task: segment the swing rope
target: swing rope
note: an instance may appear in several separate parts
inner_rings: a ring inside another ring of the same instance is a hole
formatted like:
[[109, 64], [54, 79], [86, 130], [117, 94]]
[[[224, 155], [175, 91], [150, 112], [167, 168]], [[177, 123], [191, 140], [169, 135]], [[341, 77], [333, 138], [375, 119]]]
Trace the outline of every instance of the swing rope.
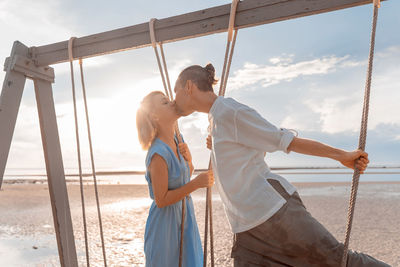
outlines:
[[[236, 40], [238, 30], [236, 27], [234, 35], [233, 33], [236, 13], [237, 7], [239, 0], [233, 0], [231, 7], [231, 8], [228, 31], [228, 35], [226, 48], [223, 68], [222, 72], [221, 79], [219, 94], [220, 95], [224, 96], [225, 94], [227, 82], [229, 75], [230, 68]], [[233, 36], [233, 41], [232, 38], [232, 34]]]
[[[369, 56], [367, 74], [364, 97], [361, 125], [359, 140], [359, 144], [358, 149], [365, 150], [367, 132], [367, 128], [369, 107], [370, 91], [372, 74], [374, 54], [376, 26], [377, 24], [378, 10], [380, 6], [380, 0], [373, 0], [373, 15], [372, 30], [371, 35]], [[355, 168], [352, 180], [351, 194], [348, 212], [348, 219], [347, 223], [346, 232], [343, 255], [341, 265], [343, 267], [347, 266], [347, 260], [350, 237], [354, 213], [359, 182], [360, 175], [360, 171], [356, 168]]]
[[78, 165], [79, 169], [80, 191], [82, 207], [82, 213], [84, 230], [85, 246], [86, 258], [86, 262], [88, 267], [90, 266], [89, 257], [88, 241], [87, 230], [86, 217], [85, 206], [82, 175], [81, 157], [80, 146], [79, 132], [78, 123], [77, 113], [76, 96], [75, 84], [74, 80], [73, 61], [73, 55], [72, 51], [73, 43], [75, 37], [71, 37], [68, 43], [68, 47], [70, 67], [72, 90], [74, 110], [75, 130], [77, 149]]
[[[164, 88], [166, 95], [172, 102], [174, 98], [172, 92], [168, 72], [167, 66], [163, 49], [162, 42], [159, 43], [163, 67], [162, 67], [160, 58], [157, 47], [157, 43], [155, 34], [154, 25], [156, 19], [152, 18], [149, 23], [150, 35], [152, 46], [154, 49], [157, 60], [158, 65]], [[182, 265], [183, 259], [183, 251], [184, 229], [185, 218], [186, 204], [186, 197], [182, 198], [181, 226], [180, 233], [181, 239], [180, 237], [179, 258], [179, 267], [183, 266]], [[175, 133], [178, 139], [178, 143], [182, 143], [183, 141], [181, 137], [180, 131], [177, 123], [175, 123]]]
[[[231, 6], [230, 16], [229, 21], [227, 42], [222, 72], [219, 92], [219, 96], [224, 96], [229, 75], [233, 54], [235, 46], [238, 29], [234, 27], [237, 7], [240, 0], [233, 0]], [[213, 227], [212, 204], [212, 187], [207, 187], [206, 198], [205, 222], [204, 243], [204, 251], [203, 266], [206, 267], [207, 265], [207, 258], [208, 224], [209, 220], [210, 240], [210, 250], [211, 266], [214, 267], [215, 263], [214, 258], [214, 250]], [[211, 163], [211, 157], [210, 157], [208, 169], [210, 170], [212, 168]], [[233, 32], [234, 28], [235, 30], [234, 35]]]
[[107, 267], [106, 253], [105, 246], [102, 221], [100, 206], [98, 191], [97, 180], [95, 168], [94, 156], [92, 143], [90, 126], [87, 103], [86, 92], [83, 71], [83, 65], [82, 60], [80, 57], [79, 61], [81, 77], [83, 96], [85, 108], [87, 127], [89, 144], [91, 161], [92, 171], [94, 184], [96, 203], [99, 223], [99, 227], [102, 247], [103, 258], [104, 266]]
[[[93, 148], [91, 135], [88, 106], [87, 103], [86, 90], [83, 71], [83, 63], [81, 58], [79, 59], [81, 82], [84, 102], [88, 137], [90, 152], [92, 172], [94, 184], [96, 202], [99, 224], [101, 241], [104, 266], [107, 267], [107, 264], [105, 246], [103, 229], [99, 199], [97, 181], [95, 166]], [[69, 44], [69, 54], [71, 70], [71, 78], [73, 86], [73, 91], [75, 91], [74, 77], [73, 74], [73, 55], [72, 50], [74, 37], [71, 37]], [[85, 240], [87, 263], [89, 267], [89, 258], [87, 237], [86, 218], [85, 212], [83, 212], [84, 220]], [[83, 200], [83, 187], [81, 171], [80, 171], [81, 191], [81, 197]], [[76, 115], [76, 101], [75, 92], [74, 93], [74, 105], [75, 115]], [[76, 132], [79, 133], [77, 126], [78, 125], [77, 116], [75, 117]], [[79, 154], [80, 154], [79, 142], [77, 142]], [[80, 170], [81, 164], [79, 159]], [[79, 135], [77, 139], [79, 140]]]
[[[168, 73], [168, 69], [166, 63], [163, 47], [162, 43], [160, 41], [159, 47], [160, 45], [160, 50], [162, 58], [164, 70], [165, 70], [165, 77], [167, 82], [169, 94], [170, 96], [170, 98], [171, 102], [174, 98], [172, 93], [171, 86]], [[179, 132], [179, 129], [178, 130]]]

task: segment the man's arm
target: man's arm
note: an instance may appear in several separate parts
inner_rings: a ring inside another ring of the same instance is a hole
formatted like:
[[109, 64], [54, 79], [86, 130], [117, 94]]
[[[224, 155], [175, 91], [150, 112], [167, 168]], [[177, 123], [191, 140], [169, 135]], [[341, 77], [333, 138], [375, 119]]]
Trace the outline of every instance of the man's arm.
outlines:
[[356, 166], [360, 171], [360, 173], [363, 173], [367, 166], [369, 162], [367, 153], [363, 151], [359, 150], [351, 151], [347, 151], [332, 147], [314, 140], [306, 139], [302, 138], [294, 137], [292, 141], [289, 145], [287, 150], [299, 153], [304, 154], [315, 156], [324, 157], [330, 158], [338, 161], [345, 166], [352, 169]]
[[293, 133], [285, 129], [280, 129], [268, 121], [252, 108], [248, 107], [240, 107], [235, 114], [232, 132], [234, 136], [234, 141], [240, 144], [260, 151], [267, 152], [283, 151], [287, 153], [287, 148], [293, 138]]

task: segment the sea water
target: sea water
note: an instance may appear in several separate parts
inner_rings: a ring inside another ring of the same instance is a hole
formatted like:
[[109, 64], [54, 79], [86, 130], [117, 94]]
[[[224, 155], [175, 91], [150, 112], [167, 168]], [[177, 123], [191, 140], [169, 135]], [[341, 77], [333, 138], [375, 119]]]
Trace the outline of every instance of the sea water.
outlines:
[[[351, 169], [298, 169], [292, 168], [294, 169], [282, 170], [272, 170], [272, 172], [279, 174], [291, 182], [351, 182], [353, 174]], [[41, 169], [7, 169], [3, 179], [6, 182], [22, 182], [41, 183], [46, 182], [47, 178], [45, 175], [45, 171]], [[361, 175], [360, 182], [400, 182], [400, 168], [374, 168]], [[144, 174], [120, 174], [116, 171], [115, 173], [106, 175], [96, 175], [98, 184], [147, 184]], [[79, 183], [79, 176], [75, 175], [65, 177], [68, 183]], [[93, 183], [93, 176], [85, 176], [82, 180], [86, 183]], [[66, 170], [66, 174], [73, 173], [77, 173], [77, 170]], [[83, 173], [90, 174], [90, 170], [84, 170]], [[196, 173], [192, 176], [195, 177]]]

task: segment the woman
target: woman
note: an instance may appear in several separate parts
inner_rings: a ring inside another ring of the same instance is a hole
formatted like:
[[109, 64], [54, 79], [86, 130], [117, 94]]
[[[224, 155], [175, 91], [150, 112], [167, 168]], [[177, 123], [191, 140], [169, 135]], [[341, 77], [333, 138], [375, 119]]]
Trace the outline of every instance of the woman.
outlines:
[[212, 186], [214, 180], [212, 172], [203, 172], [191, 181], [190, 179], [193, 169], [192, 159], [188, 146], [184, 143], [179, 144], [174, 132], [175, 125], [179, 116], [176, 113], [171, 101], [161, 92], [152, 92], [144, 98], [137, 112], [136, 120], [139, 140], [144, 150], [148, 150], [146, 161], [146, 172], [145, 176], [148, 183], [150, 196], [154, 200], [151, 206], [145, 229], [144, 246], [147, 267], [172, 266], [178, 266], [179, 258], [182, 200], [186, 197], [186, 208], [184, 226], [183, 257], [182, 266], [191, 267], [203, 266], [203, 253], [198, 229], [195, 217], [193, 203], [189, 194], [200, 188]]

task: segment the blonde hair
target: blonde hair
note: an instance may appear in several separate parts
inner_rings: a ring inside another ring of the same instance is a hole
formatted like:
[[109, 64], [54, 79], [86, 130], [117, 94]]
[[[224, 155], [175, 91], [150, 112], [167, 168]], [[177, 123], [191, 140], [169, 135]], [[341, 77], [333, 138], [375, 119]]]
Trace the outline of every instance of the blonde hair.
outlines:
[[137, 111], [136, 116], [136, 123], [138, 135], [138, 138], [143, 150], [148, 150], [155, 138], [157, 134], [157, 129], [156, 125], [153, 121], [150, 116], [150, 110], [154, 103], [153, 97], [160, 94], [165, 95], [159, 91], [154, 91], [145, 96], [140, 105]]

